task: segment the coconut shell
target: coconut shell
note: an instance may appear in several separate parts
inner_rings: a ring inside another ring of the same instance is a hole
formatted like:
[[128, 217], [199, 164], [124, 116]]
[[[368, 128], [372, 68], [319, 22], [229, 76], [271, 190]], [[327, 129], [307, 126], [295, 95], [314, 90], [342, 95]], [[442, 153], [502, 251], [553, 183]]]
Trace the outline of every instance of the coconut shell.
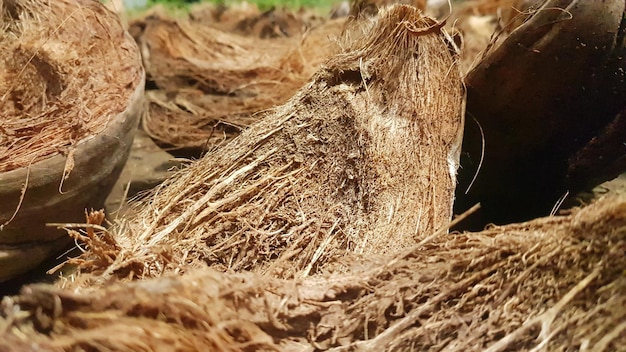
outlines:
[[562, 196], [575, 193], [578, 186], [567, 181], [568, 159], [604, 129], [623, 107], [626, 96], [624, 89], [623, 35], [624, 1], [548, 1], [526, 22], [516, 29], [499, 45], [494, 45], [479, 64], [465, 78], [468, 91], [468, 115], [473, 117], [466, 126], [464, 148], [465, 156], [458, 195], [459, 212], [480, 201], [486, 216], [483, 225], [490, 222], [501, 223], [523, 220], [550, 213]]

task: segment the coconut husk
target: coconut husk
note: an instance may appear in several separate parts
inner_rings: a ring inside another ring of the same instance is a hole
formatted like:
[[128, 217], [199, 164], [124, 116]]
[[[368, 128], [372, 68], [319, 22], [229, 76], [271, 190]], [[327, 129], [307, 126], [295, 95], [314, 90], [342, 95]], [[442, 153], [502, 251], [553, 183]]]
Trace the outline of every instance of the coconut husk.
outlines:
[[272, 9], [265, 11], [258, 16], [245, 19], [239, 22], [234, 29], [234, 33], [262, 38], [273, 38], [290, 37], [302, 35], [306, 27], [305, 19], [292, 11], [285, 9], [272, 8]]
[[252, 270], [282, 277], [305, 276], [319, 272], [327, 262], [345, 252], [374, 255], [396, 253], [447, 225], [450, 221], [463, 111], [463, 90], [455, 59], [449, 51], [447, 40], [434, 21], [410, 6], [396, 6], [383, 13], [378, 21], [366, 21], [368, 27], [342, 53], [327, 61], [313, 79], [286, 104], [276, 109], [225, 146], [207, 155], [167, 181], [146, 201], [137, 205], [140, 214], [120, 224], [110, 236], [114, 244], [91, 251], [103, 265], [94, 269], [94, 280], [107, 280], [112, 276], [147, 277], [207, 265], [223, 270]]
[[159, 89], [148, 94], [149, 110], [142, 127], [161, 145], [174, 148], [190, 148], [197, 151], [211, 149], [216, 145], [237, 135], [241, 129], [260, 119], [258, 113], [276, 105], [284, 103], [301, 87], [306, 83], [322, 62], [339, 50], [332, 38], [341, 34], [343, 20], [333, 21], [293, 38], [279, 38], [272, 40], [264, 40], [227, 33], [195, 21], [173, 20], [156, 16], [146, 18], [139, 40], [150, 85]]
[[201, 3], [191, 6], [188, 16], [192, 21], [207, 25], [224, 32], [260, 38], [273, 38], [301, 36], [308, 29], [324, 23], [327, 19], [316, 14], [315, 10], [303, 8], [296, 11], [283, 7], [273, 7], [265, 11], [260, 11], [255, 3], [241, 2], [243, 3], [224, 5], [226, 4]]
[[34, 0], [26, 2], [11, 0], [0, 1], [0, 52], [0, 113], [2, 117], [0, 128], [0, 172], [22, 168], [60, 153], [68, 156], [67, 172], [71, 171], [71, 157], [75, 145], [82, 140], [94, 136], [105, 129], [110, 118], [123, 111], [141, 73], [136, 64], [136, 49], [125, 39], [123, 26], [115, 15], [96, 2], [84, 0], [72, 1], [67, 0], [53, 1]]
[[351, 6], [349, 14], [352, 17], [364, 17], [373, 16], [377, 14], [379, 10], [383, 8], [392, 4], [405, 4], [413, 6], [417, 8], [423, 12], [426, 8], [427, 0], [355, 0], [351, 2]]
[[38, 285], [26, 287], [19, 296], [4, 299], [0, 316], [0, 350], [28, 344], [42, 350], [203, 350], [208, 346], [217, 351], [277, 350], [425, 351], [430, 350], [471, 351], [557, 351], [561, 350], [616, 351], [625, 349], [626, 265], [626, 195], [616, 198], [609, 198], [565, 216], [542, 218], [530, 222], [491, 228], [478, 233], [440, 235], [398, 256], [377, 262], [371, 258], [345, 262], [352, 267], [351, 273], [298, 280], [282, 280], [251, 273], [223, 274], [207, 268], [176, 276], [74, 290]]
[[233, 32], [240, 22], [259, 17], [262, 13], [256, 5], [248, 2], [241, 2], [241, 3], [226, 5], [222, 3], [215, 4], [211, 3], [202, 3], [194, 4], [190, 7], [189, 18], [193, 21], [208, 25], [225, 32]]

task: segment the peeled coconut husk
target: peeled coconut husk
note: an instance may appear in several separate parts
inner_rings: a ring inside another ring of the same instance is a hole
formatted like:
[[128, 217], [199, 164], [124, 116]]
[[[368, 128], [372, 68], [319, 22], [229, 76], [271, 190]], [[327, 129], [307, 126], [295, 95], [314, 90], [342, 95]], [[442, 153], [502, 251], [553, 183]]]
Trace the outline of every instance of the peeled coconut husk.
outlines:
[[0, 348], [11, 349], [28, 344], [42, 350], [64, 349], [129, 350], [202, 350], [208, 347], [216, 351], [285, 350], [414, 351], [418, 350], [475, 351], [620, 351], [626, 349], [626, 275], [626, 196], [606, 199], [565, 216], [542, 218], [530, 222], [491, 228], [478, 233], [440, 235], [393, 258], [377, 262], [370, 258], [346, 262], [353, 269], [350, 273], [298, 280], [283, 280], [252, 273], [220, 273], [208, 268], [192, 271], [183, 275], [74, 290], [42, 285], [25, 287], [19, 296], [4, 299], [0, 316]]
[[0, 37], [0, 110], [3, 119], [0, 128], [0, 173], [28, 166], [59, 153], [71, 155], [77, 142], [102, 132], [106, 128], [108, 120], [125, 109], [125, 104], [132, 90], [127, 87], [136, 83], [135, 50], [119, 50], [126, 38], [119, 35], [124, 31], [116, 16], [104, 13], [105, 9], [91, 1], [83, 0], [72, 1], [64, 0], [50, 2], [41, 0], [27, 1], [5, 0], [0, 2], [0, 29], [3, 33]]
[[150, 84], [159, 89], [148, 93], [149, 110], [142, 127], [161, 145], [173, 148], [184, 148], [202, 151], [208, 149], [237, 135], [241, 129], [250, 125], [261, 117], [258, 113], [285, 102], [310, 79], [321, 63], [339, 50], [332, 38], [340, 35], [343, 25], [343, 20], [331, 21], [298, 37], [264, 40], [227, 33], [195, 21], [173, 20], [162, 17], [150, 17], [145, 20], [144, 28], [138, 39], [141, 47]]
[[450, 222], [458, 154], [461, 138], [464, 94], [454, 55], [449, 50], [447, 39], [434, 20], [422, 16], [419, 10], [409, 6], [395, 6], [385, 11], [376, 22], [367, 21], [368, 28], [341, 53], [326, 62], [314, 78], [287, 103], [277, 108], [228, 144], [189, 166], [167, 181], [144, 202], [136, 205], [140, 213], [118, 225], [109, 236], [111, 244], [84, 255], [103, 263], [92, 276], [93, 280], [105, 280], [113, 276], [148, 277], [208, 265], [224, 270], [252, 270], [282, 277], [305, 276], [316, 273], [329, 261], [347, 252], [359, 254], [394, 254], [445, 226]]

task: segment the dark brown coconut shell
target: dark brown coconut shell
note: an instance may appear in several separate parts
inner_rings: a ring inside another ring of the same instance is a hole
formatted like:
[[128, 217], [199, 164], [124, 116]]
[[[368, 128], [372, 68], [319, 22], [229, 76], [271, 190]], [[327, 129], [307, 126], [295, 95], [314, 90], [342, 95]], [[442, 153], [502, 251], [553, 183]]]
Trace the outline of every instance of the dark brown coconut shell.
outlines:
[[[626, 33], [624, 1], [591, 1], [551, 0], [544, 3], [529, 20], [513, 31], [501, 44], [493, 46], [483, 59], [465, 78], [468, 95], [467, 109], [470, 117], [466, 125], [464, 150], [468, 156], [463, 162], [464, 166], [460, 175], [459, 212], [480, 201], [486, 216], [485, 222], [503, 223], [524, 220], [550, 213], [561, 197], [577, 192], [587, 182], [572, 175], [568, 176], [569, 159], [605, 128], [623, 108], [626, 96], [624, 51], [626, 47], [623, 38]], [[587, 176], [593, 176], [595, 180], [612, 176], [595, 174], [593, 170], [588, 170]]]

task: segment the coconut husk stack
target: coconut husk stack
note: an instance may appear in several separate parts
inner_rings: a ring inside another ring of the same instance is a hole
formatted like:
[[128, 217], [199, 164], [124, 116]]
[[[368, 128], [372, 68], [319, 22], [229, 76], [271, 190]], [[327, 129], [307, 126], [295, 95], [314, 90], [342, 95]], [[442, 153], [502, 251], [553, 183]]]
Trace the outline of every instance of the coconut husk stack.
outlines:
[[[142, 50], [149, 88], [156, 88], [147, 91], [148, 111], [142, 125], [145, 131], [163, 147], [197, 155], [231, 139], [262, 116], [262, 112], [273, 106], [285, 103], [293, 94], [309, 80], [320, 64], [339, 50], [335, 39], [343, 29], [343, 20], [335, 20], [310, 28], [303, 33], [300, 25], [291, 37], [259, 39], [254, 30], [246, 31], [247, 26], [262, 23], [267, 14], [242, 18], [234, 28], [195, 19], [171, 19], [157, 12], [131, 24], [131, 29]], [[261, 28], [284, 31], [267, 25]]]

